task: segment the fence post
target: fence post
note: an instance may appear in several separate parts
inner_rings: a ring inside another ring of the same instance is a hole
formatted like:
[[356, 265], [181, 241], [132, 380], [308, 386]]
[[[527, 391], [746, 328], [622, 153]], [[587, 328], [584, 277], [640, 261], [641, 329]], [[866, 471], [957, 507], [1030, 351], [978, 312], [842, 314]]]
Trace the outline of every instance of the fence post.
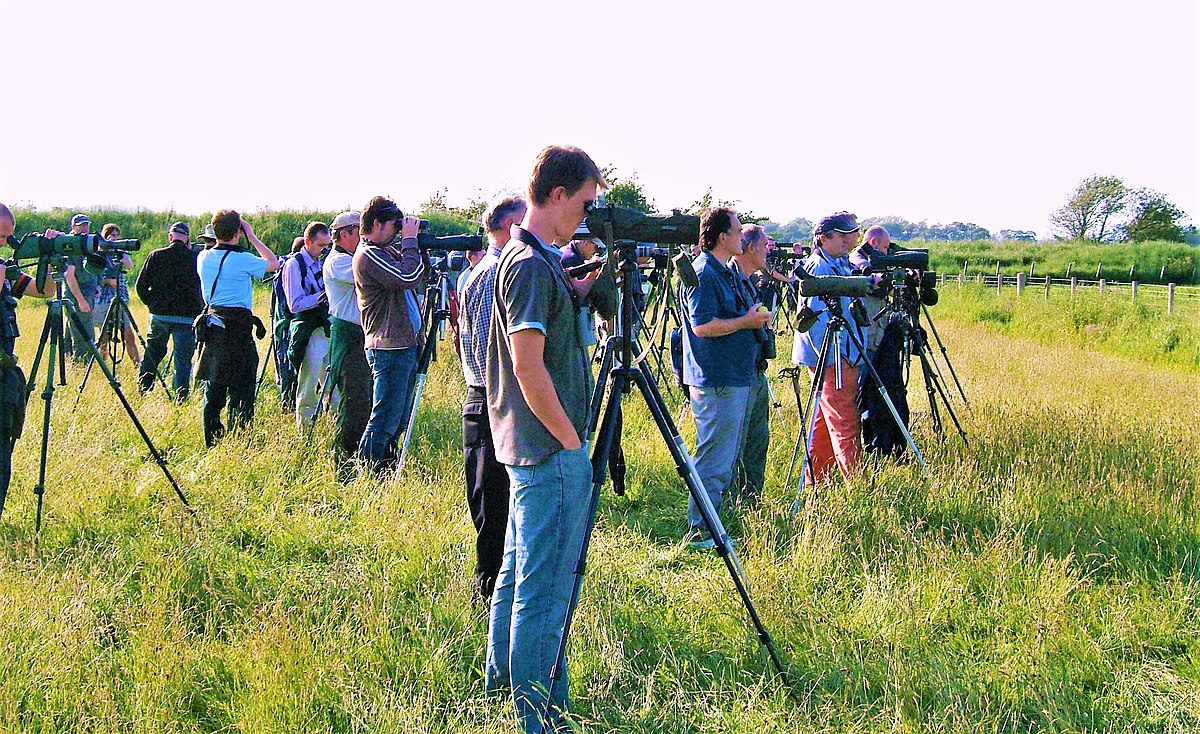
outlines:
[[1136, 268], [1136, 263], [1132, 263], [1129, 274], [1129, 280], [1132, 282], [1135, 276]]
[[1175, 283], [1170, 283], [1168, 286], [1167, 309], [1167, 314], [1170, 315], [1174, 312], [1175, 288]]
[[1165, 279], [1165, 275], [1166, 265], [1163, 265], [1160, 271], [1160, 281]]
[[976, 283], [981, 286], [982, 286], [984, 282], [983, 277], [984, 277], [982, 273], [978, 273], [976, 276]]
[[1106, 283], [1105, 279], [1101, 278], [1098, 282], [1099, 288], [1099, 293], [1103, 296], [1105, 292]]
[[1073, 276], [1070, 279], [1070, 291], [1073, 298], [1076, 293], [1078, 281], [1077, 277]]
[[1095, 277], [1097, 280], [1101, 279], [1102, 273], [1102, 262], [1098, 264]]
[[1136, 301], [1138, 290], [1139, 285], [1138, 281], [1131, 281], [1131, 300]]
[[1066, 277], [1070, 279], [1073, 268], [1074, 262], [1072, 261], [1067, 264], [1069, 265], [1068, 266], [1066, 272]]
[[1035, 274], [1035, 262], [1031, 260], [1029, 272], [1029, 278], [1032, 279]]
[[1018, 296], [1022, 295], [1025, 284], [1025, 274], [1022, 272], [1018, 272], [1016, 276], [1016, 287]]
[[1051, 284], [1051, 280], [1050, 276], [1046, 276], [1045, 279], [1044, 293], [1045, 299], [1048, 301], [1050, 297]]

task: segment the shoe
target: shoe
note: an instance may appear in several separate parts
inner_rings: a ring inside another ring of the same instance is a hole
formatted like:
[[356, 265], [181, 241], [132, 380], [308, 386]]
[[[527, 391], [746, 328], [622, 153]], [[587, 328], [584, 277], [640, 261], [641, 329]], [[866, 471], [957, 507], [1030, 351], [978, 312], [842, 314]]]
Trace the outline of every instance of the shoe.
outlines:
[[692, 529], [684, 539], [688, 542], [691, 549], [711, 549], [715, 547], [715, 542], [705, 529]]

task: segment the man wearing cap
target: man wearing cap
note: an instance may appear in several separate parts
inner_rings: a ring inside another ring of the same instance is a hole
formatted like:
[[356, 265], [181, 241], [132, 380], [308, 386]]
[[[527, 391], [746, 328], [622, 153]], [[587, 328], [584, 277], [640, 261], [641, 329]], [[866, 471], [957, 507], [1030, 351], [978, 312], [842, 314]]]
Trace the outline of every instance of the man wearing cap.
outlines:
[[[133, 268], [132, 259], [128, 253], [103, 253], [105, 268], [102, 274], [96, 305], [93, 309], [94, 320], [100, 331], [98, 342], [99, 351], [107, 360], [109, 353], [108, 335], [105, 329], [114, 303], [121, 304], [112, 318], [117, 323], [125, 349], [135, 367], [140, 367], [141, 359], [135, 335], [126, 310], [129, 299], [129, 293], [125, 273]], [[109, 223], [102, 226], [101, 235], [105, 240], [114, 241], [122, 237], [120, 226], [114, 223]]]
[[146, 340], [146, 350], [139, 372], [139, 387], [143, 392], [153, 390], [159, 364], [166, 355], [168, 339], [173, 341], [174, 366], [173, 383], [176, 399], [180, 401], [187, 399], [192, 381], [192, 360], [196, 345], [193, 322], [205, 307], [196, 265], [198, 255], [189, 244], [190, 230], [186, 222], [178, 221], [169, 226], [167, 246], [152, 251], [146, 259], [135, 285], [136, 294], [147, 306], [151, 314], [150, 328]]
[[354, 285], [353, 259], [360, 240], [360, 213], [347, 211], [336, 216], [332, 225], [333, 249], [326, 258], [323, 267], [323, 278], [330, 315], [329, 372], [327, 378], [336, 389], [340, 397], [337, 407], [337, 422], [334, 445], [335, 459], [340, 476], [346, 477], [370, 415], [373, 383], [370, 366], [367, 361], [359, 304]]
[[[805, 478], [806, 483], [820, 482], [831, 475], [836, 466], [847, 480], [859, 465], [861, 453], [860, 419], [857, 408], [858, 370], [862, 357], [848, 334], [842, 333], [836, 346], [831, 346], [823, 381], [821, 398], [812, 420], [809, 463]], [[804, 269], [809, 277], [852, 275], [848, 254], [858, 241], [859, 226], [854, 215], [843, 211], [821, 219], [816, 229], [813, 251], [804, 263]], [[800, 344], [796, 351], [797, 361], [815, 375], [821, 349], [830, 321], [830, 302], [821, 297], [807, 297], [804, 302], [816, 315], [816, 322], [808, 331], [795, 335]], [[855, 321], [850, 309], [852, 297], [841, 297], [832, 301], [838, 303], [847, 328], [859, 343], [863, 343], [866, 333]], [[841, 363], [839, 386], [835, 359]]]
[[[760, 352], [756, 333], [773, 315], [759, 306], [752, 285], [726, 264], [742, 252], [742, 226], [735, 212], [726, 206], [705, 210], [700, 223], [701, 253], [693, 262], [699, 285], [681, 289], [685, 311], [683, 335], [683, 375], [697, 429], [695, 465], [713, 508], [719, 512], [725, 492], [730, 485], [741, 443], [744, 418]], [[711, 548], [714, 544], [696, 501], [689, 496], [688, 515], [689, 537], [696, 548]]]
[[[89, 258], [85, 256], [74, 256], [67, 258], [68, 266], [65, 276], [65, 280], [78, 308], [78, 319], [82, 332], [76, 326], [75, 319], [68, 319], [69, 327], [64, 334], [65, 348], [71, 351], [76, 362], [86, 362], [90, 354], [89, 344], [93, 344], [95, 340], [95, 323], [92, 311], [95, 307], [99, 289], [99, 274], [103, 271], [105, 264], [102, 258]], [[77, 213], [70, 219], [70, 235], [87, 235], [90, 231], [90, 220], [86, 214]]]
[[320, 402], [321, 382], [328, 362], [330, 315], [322, 271], [324, 255], [331, 243], [330, 228], [322, 222], [313, 221], [306, 226], [301, 248], [284, 264], [281, 274], [283, 288], [288, 308], [292, 315], [290, 322], [288, 360], [296, 375], [295, 403], [297, 419], [301, 428], [307, 427], [314, 419]]

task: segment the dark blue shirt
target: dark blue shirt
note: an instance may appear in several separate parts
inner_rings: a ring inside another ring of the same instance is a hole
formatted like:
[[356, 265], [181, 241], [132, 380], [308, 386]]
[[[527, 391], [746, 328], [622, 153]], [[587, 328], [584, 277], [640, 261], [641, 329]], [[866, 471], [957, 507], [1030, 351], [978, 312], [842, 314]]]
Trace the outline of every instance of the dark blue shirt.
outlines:
[[716, 319], [731, 319], [743, 316], [754, 302], [752, 286], [709, 252], [704, 252], [692, 262], [699, 282], [697, 287], [682, 289], [682, 299], [686, 314], [683, 337], [683, 375], [685, 384], [697, 387], [742, 387], [751, 385], [755, 375], [755, 366], [760, 350], [752, 331], [743, 329], [724, 336], [704, 338], [696, 336], [694, 329]]

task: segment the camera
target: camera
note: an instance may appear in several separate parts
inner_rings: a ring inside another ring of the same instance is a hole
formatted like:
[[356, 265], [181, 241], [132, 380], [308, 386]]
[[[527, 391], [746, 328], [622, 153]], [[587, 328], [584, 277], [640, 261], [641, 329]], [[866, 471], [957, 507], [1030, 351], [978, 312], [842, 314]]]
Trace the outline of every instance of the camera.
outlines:
[[868, 295], [875, 286], [875, 279], [870, 276], [834, 276], [812, 276], [801, 279], [800, 284], [800, 294], [805, 297], [846, 297], [855, 298]]
[[484, 241], [482, 227], [477, 234], [470, 235], [464, 234], [457, 235], [437, 236], [431, 230], [430, 220], [420, 219], [417, 239], [419, 248], [428, 251], [456, 251], [460, 252], [479, 251], [484, 249]]
[[594, 206], [588, 211], [584, 224], [590, 236], [597, 238], [611, 246], [614, 241], [629, 241], [662, 245], [693, 245], [699, 241], [700, 217], [676, 211], [669, 215], [648, 215], [634, 209], [610, 204], [605, 206]]
[[93, 256], [106, 253], [124, 253], [138, 251], [142, 244], [136, 239], [107, 240], [97, 234], [73, 235], [69, 234], [48, 238], [36, 233], [28, 233], [18, 240], [10, 236], [7, 243], [14, 249], [14, 258], [18, 260], [29, 260], [59, 257]]

